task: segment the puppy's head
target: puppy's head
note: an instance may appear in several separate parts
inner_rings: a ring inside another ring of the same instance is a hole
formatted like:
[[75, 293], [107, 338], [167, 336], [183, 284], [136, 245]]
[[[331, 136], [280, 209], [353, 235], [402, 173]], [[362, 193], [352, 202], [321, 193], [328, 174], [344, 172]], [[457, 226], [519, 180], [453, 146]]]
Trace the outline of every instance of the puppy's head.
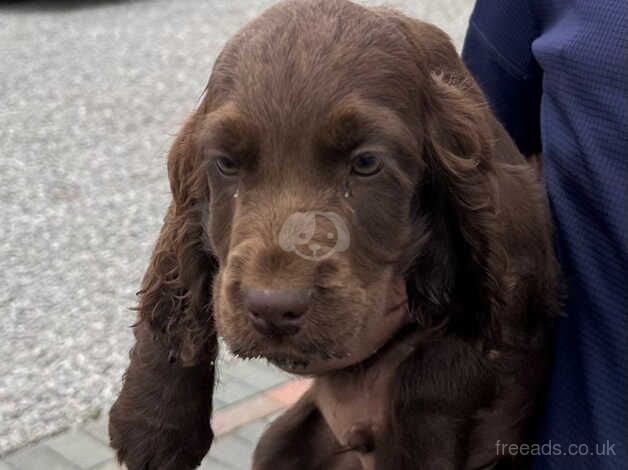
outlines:
[[218, 332], [234, 353], [245, 358], [261, 356], [294, 373], [321, 373], [360, 362], [378, 349], [412, 317], [408, 308], [408, 292], [437, 304], [451, 293], [448, 274], [450, 255], [443, 249], [442, 260], [432, 244], [449, 242], [448, 223], [435, 220], [436, 196], [449, 190], [434, 188], [436, 174], [463, 177], [464, 171], [477, 171], [489, 141], [483, 137], [483, 110], [471, 92], [458, 90], [452, 83], [465, 81], [454, 50], [443, 32], [384, 10], [370, 10], [344, 0], [286, 2], [268, 11], [231, 39], [217, 60], [202, 104], [179, 136], [180, 151], [172, 150], [169, 166], [175, 205], [194, 209], [206, 246], [220, 266], [213, 283], [213, 310]]

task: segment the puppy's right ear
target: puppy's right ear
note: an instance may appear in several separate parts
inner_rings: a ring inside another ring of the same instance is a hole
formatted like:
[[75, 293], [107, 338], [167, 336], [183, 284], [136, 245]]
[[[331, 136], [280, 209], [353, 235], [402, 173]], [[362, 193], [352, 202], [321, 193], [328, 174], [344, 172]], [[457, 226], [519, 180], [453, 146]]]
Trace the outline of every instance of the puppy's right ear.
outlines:
[[138, 312], [138, 320], [134, 328], [136, 343], [130, 353], [131, 362], [125, 374], [123, 388], [110, 413], [109, 429], [112, 447], [117, 451], [118, 459], [130, 470], [182, 470], [196, 468], [210, 447], [213, 435], [210, 425], [214, 379], [214, 363], [218, 350], [211, 305], [211, 283], [218, 264], [209, 250], [203, 225], [209, 205], [206, 179], [199, 174], [205, 170], [197, 164], [201, 159], [194, 144], [195, 116], [186, 123], [171, 148], [168, 165], [173, 198], [142, 283]]

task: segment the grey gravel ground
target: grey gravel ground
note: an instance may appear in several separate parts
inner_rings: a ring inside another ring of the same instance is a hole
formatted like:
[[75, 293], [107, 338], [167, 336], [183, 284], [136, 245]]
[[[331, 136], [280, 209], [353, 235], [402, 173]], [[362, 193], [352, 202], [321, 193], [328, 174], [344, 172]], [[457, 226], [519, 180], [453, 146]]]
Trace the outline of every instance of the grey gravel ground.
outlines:
[[[208, 77], [211, 64], [228, 36], [274, 1], [270, 0], [156, 0], [109, 2], [47, 0], [0, 5], [0, 359], [0, 453], [56, 431], [108, 408], [117, 392], [131, 342], [129, 326], [135, 317], [130, 308], [169, 199], [164, 156], [175, 132], [197, 102]], [[415, 16], [437, 23], [450, 33], [459, 46], [473, 0], [408, 0], [390, 3]]]

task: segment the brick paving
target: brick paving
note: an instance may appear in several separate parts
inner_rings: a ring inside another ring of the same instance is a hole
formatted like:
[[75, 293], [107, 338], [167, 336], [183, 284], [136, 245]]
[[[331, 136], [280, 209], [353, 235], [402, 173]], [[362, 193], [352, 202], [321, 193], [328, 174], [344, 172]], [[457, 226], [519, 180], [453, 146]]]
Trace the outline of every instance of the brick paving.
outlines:
[[[230, 357], [219, 360], [219, 378], [215, 389], [213, 427], [216, 437], [210, 453], [200, 467], [204, 470], [239, 470], [250, 468], [250, 460], [257, 441], [268, 424], [286, 408], [296, 401], [309, 385], [309, 381], [305, 379], [295, 379], [283, 372], [260, 361], [244, 361]], [[105, 415], [82, 425], [24, 447], [7, 455], [0, 463], [0, 470], [120, 470], [120, 466], [116, 463], [113, 452], [108, 445], [107, 416]]]
[[[34, 445], [26, 447], [8, 455], [4, 460], [0, 461], [0, 470], [118, 470], [122, 468], [115, 461], [113, 452], [109, 447], [105, 420], [101, 419], [89, 424], [84, 428], [64, 433], [52, 438], [41, 441]], [[257, 441], [266, 427], [277, 414], [271, 414], [250, 422], [216, 438], [210, 453], [204, 460], [200, 468], [204, 470], [241, 470], [250, 468], [251, 457]]]

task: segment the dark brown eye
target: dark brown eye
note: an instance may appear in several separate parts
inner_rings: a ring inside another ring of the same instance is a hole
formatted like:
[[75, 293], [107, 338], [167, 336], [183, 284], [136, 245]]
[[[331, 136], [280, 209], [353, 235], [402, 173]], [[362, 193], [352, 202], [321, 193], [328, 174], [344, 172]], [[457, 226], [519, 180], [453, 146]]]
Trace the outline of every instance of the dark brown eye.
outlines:
[[352, 161], [352, 172], [360, 176], [371, 176], [377, 173], [381, 170], [382, 166], [381, 160], [374, 155], [365, 151], [364, 153], [360, 153], [355, 156]]
[[239, 168], [238, 164], [233, 160], [227, 157], [221, 156], [216, 159], [216, 165], [220, 173], [226, 176], [234, 176], [238, 174]]

